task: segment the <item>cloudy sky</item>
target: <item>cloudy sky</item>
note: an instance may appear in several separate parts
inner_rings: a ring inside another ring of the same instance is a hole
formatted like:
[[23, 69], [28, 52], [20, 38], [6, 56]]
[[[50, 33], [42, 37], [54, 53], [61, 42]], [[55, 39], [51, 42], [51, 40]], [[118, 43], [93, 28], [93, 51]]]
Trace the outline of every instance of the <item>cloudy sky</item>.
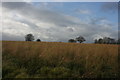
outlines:
[[59, 41], [66, 42], [69, 40], [67, 39], [75, 38], [80, 35], [84, 37], [87, 41], [85, 42], [93, 42], [94, 39], [97, 39], [103, 37], [108, 37], [117, 38], [118, 34], [118, 3], [116, 2], [3, 2], [2, 5], [2, 13], [0, 13], [2, 16], [2, 25], [3, 23], [2, 29], [0, 32], [2, 32], [2, 40], [6, 40], [23, 41], [26, 34], [32, 33], [35, 37], [35, 41], [38, 37], [39, 38], [43, 41]]

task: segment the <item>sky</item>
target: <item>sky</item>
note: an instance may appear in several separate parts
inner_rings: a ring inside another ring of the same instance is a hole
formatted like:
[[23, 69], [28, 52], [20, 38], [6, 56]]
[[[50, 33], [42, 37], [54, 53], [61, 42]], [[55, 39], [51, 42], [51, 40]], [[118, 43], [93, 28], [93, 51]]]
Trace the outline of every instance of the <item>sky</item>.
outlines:
[[118, 35], [118, 3], [116, 2], [3, 2], [2, 5], [2, 13], [0, 13], [2, 16], [2, 25], [3, 23], [2, 29], [0, 32], [2, 32], [2, 40], [22, 41], [24, 41], [25, 37], [25, 35], [30, 33], [34, 35], [35, 39], [35, 40], [39, 38], [42, 41], [59, 42], [59, 41], [63, 42], [67, 42], [70, 39], [74, 39], [79, 36], [83, 36], [86, 40], [86, 43], [89, 43], [94, 42], [95, 39], [98, 39], [104, 37], [109, 37], [117, 39]]
[[2, 0], [2, 2], [119, 2], [119, 0]]

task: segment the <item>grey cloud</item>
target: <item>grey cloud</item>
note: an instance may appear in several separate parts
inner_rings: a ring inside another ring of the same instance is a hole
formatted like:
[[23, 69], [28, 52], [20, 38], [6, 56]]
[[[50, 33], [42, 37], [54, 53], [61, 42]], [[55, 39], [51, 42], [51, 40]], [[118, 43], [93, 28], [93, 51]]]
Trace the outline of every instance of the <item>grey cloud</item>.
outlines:
[[91, 11], [90, 11], [86, 9], [77, 9], [74, 11], [78, 14], [84, 14], [88, 15], [91, 14]]
[[38, 26], [32, 22], [31, 22], [28, 20], [24, 20], [26, 19], [22, 20], [16, 20], [22, 23], [26, 24], [31, 28], [34, 30], [34, 29], [37, 30], [38, 28]]
[[21, 14], [25, 16], [29, 17], [33, 19], [35, 19], [46, 22], [47, 23], [53, 23], [62, 27], [65, 27], [72, 24], [78, 24], [73, 20], [69, 19], [69, 16], [68, 16], [61, 14], [58, 13], [53, 11], [37, 8], [31, 4], [22, 2], [4, 2], [3, 5], [3, 7], [5, 7], [11, 10], [13, 10], [17, 11]]
[[74, 32], [74, 28], [70, 27], [69, 27], [66, 29], [70, 32]]
[[6, 40], [15, 41], [23, 41], [24, 39], [24, 35], [22, 35], [20, 36], [11, 34], [5, 33], [3, 31], [2, 36], [2, 40]]
[[118, 30], [118, 37], [120, 40], [120, 30]]
[[31, 5], [29, 3], [21, 2], [2, 2], [2, 7], [5, 7], [10, 9], [11, 10], [16, 10], [23, 9], [28, 6], [30, 7]]
[[106, 12], [110, 11], [108, 12], [113, 11], [111, 12], [116, 11], [118, 10], [118, 2], [106, 2], [105, 4], [104, 2], [101, 8], [102, 11]]
[[93, 17], [95, 18], [91, 18], [91, 24], [95, 24], [94, 25], [103, 20], [105, 20], [105, 18], [103, 17], [97, 18]]

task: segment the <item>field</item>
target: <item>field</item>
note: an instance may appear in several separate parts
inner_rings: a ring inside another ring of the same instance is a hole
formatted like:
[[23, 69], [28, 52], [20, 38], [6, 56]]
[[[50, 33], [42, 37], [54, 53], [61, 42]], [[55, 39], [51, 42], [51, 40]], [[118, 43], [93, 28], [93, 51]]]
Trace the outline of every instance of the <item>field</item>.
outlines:
[[98, 44], [87, 44], [73, 43], [53, 42], [33, 42], [7, 41], [3, 41], [2, 46], [2, 60], [3, 64], [2, 69], [2, 77], [5, 78], [74, 78], [116, 78], [118, 73], [118, 45], [114, 45]]

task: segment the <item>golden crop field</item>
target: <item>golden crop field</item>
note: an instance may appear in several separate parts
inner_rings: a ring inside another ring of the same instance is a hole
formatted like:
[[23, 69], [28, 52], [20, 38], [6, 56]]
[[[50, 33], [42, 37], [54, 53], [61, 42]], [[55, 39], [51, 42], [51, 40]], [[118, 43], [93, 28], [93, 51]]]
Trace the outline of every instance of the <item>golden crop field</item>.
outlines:
[[2, 44], [2, 55], [3, 67], [2, 72], [3, 78], [73, 78], [71, 77], [78, 78], [116, 78], [118, 73], [118, 45], [97, 44], [71, 43], [55, 42], [38, 42], [12, 41], [3, 41]]

